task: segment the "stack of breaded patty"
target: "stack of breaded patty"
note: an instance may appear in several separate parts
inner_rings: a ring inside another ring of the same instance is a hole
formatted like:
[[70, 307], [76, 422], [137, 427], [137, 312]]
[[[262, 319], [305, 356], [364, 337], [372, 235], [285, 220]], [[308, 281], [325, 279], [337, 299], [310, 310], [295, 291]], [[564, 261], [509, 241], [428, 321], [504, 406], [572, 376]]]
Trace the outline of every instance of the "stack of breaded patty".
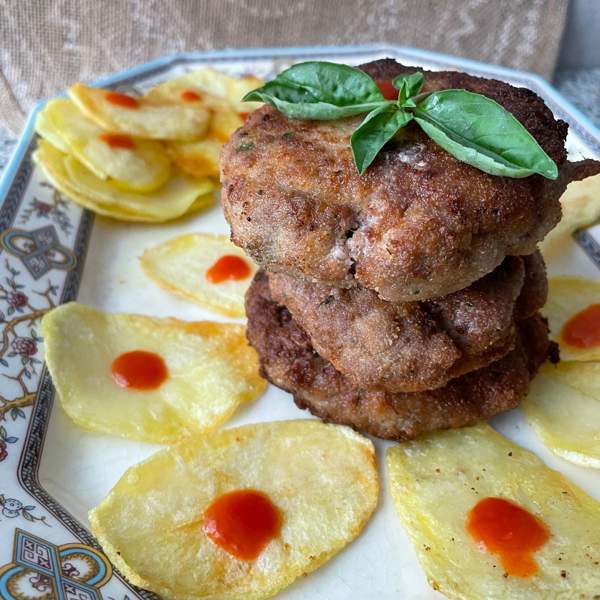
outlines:
[[[527, 392], [529, 382], [550, 351], [546, 324], [537, 312], [545, 304], [547, 285], [544, 263], [535, 246], [560, 219], [560, 197], [570, 179], [585, 177], [585, 165], [568, 163], [564, 146], [568, 125], [556, 119], [538, 96], [528, 90], [458, 72], [425, 72], [424, 91], [461, 88], [486, 95], [501, 104], [525, 126], [560, 169], [560, 178], [554, 182], [537, 175], [516, 179], [489, 175], [452, 157], [411, 123], [388, 144], [362, 177], [357, 173], [348, 139], [362, 117], [331, 121], [291, 120], [268, 105], [255, 112], [225, 147], [221, 161], [224, 209], [235, 243], [247, 251], [261, 266], [247, 294], [248, 338], [260, 356], [263, 375], [276, 385], [292, 393], [297, 405], [328, 421], [342, 423], [383, 438], [408, 439], [434, 429], [468, 425], [515, 407]], [[389, 81], [399, 74], [415, 71], [390, 60], [380, 60], [360, 67], [376, 80]]]

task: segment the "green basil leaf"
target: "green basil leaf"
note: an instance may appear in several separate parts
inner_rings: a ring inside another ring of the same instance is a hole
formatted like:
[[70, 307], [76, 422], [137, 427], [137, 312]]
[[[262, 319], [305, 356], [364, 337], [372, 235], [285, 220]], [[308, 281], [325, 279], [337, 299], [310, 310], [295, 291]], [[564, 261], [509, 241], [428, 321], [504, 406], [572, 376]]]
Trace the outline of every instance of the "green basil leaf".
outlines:
[[310, 61], [294, 65], [281, 73], [273, 80], [246, 95], [242, 100], [268, 102], [289, 117], [305, 119], [334, 119], [347, 117], [370, 111], [386, 102], [381, 92], [373, 80], [364, 71], [345, 65], [321, 61]]
[[403, 74], [396, 77], [392, 82], [394, 87], [399, 90], [399, 94], [398, 103], [402, 106], [406, 103], [409, 98], [418, 94], [423, 85], [424, 77], [421, 72], [416, 72], [409, 75]]
[[413, 118], [412, 114], [403, 111], [394, 105], [387, 105], [374, 110], [364, 119], [360, 126], [356, 129], [351, 137], [351, 145], [354, 159], [358, 172], [362, 175], [375, 158], [384, 145], [403, 127]]
[[464, 90], [451, 89], [432, 93], [419, 103], [414, 111], [414, 118], [429, 137], [455, 157], [489, 174], [518, 178], [527, 177], [535, 172], [552, 180], [558, 178], [558, 169], [553, 160], [547, 155], [534, 138], [514, 116], [493, 100], [484, 96]]

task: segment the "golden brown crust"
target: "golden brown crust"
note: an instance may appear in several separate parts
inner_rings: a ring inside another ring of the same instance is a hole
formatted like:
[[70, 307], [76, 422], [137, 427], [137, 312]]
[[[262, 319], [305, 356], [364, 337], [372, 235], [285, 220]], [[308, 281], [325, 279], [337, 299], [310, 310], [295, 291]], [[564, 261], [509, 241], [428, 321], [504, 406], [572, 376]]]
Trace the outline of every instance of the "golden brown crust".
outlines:
[[542, 254], [538, 251], [530, 255], [522, 257], [525, 269], [525, 278], [523, 285], [522, 292], [519, 297], [515, 309], [515, 319], [519, 320], [523, 320], [536, 314], [546, 303], [548, 292], [548, 283], [546, 273], [546, 266]]
[[274, 384], [292, 393], [299, 407], [308, 409], [314, 414], [328, 421], [349, 425], [365, 433], [388, 439], [407, 440], [432, 430], [470, 425], [517, 406], [526, 393], [531, 379], [547, 355], [549, 347], [546, 323], [537, 315], [520, 323], [517, 346], [503, 358], [486, 367], [453, 380], [446, 386], [437, 390], [413, 393], [394, 393], [358, 387], [315, 352], [308, 336], [294, 321], [287, 309], [274, 302], [271, 298], [266, 274], [259, 272], [247, 293], [248, 339], [260, 356], [262, 373]]
[[291, 277], [281, 273], [268, 274], [271, 294], [274, 300], [288, 309], [299, 326], [306, 331], [316, 351], [356, 385], [363, 387], [379, 387], [392, 392], [414, 392], [442, 387], [451, 379], [485, 366], [501, 358], [514, 348], [516, 337], [515, 321], [532, 316], [545, 304], [547, 288], [543, 258], [537, 253], [528, 257], [509, 257], [491, 273], [467, 288], [437, 300], [408, 303], [391, 303], [380, 299], [374, 291], [360, 287], [342, 289]]
[[[363, 176], [357, 175], [348, 138], [362, 117], [327, 122], [289, 119], [268, 105], [252, 114], [225, 146], [221, 159], [222, 197], [225, 214], [231, 226], [233, 241], [245, 249], [263, 268], [346, 288], [360, 285], [377, 291], [383, 299], [403, 302], [440, 297], [466, 287], [498, 266], [507, 255], [533, 254], [536, 244], [560, 219], [559, 197], [568, 181], [550, 182], [539, 176], [517, 179], [491, 176], [452, 157], [414, 125], [408, 125], [394, 141], [388, 144]], [[456, 73], [426, 74], [426, 86], [458, 85], [488, 94], [515, 113], [560, 166], [564, 164], [566, 125], [556, 120], [535, 93], [503, 83]], [[408, 68], [393, 62], [377, 66], [378, 73], [397, 73]]]

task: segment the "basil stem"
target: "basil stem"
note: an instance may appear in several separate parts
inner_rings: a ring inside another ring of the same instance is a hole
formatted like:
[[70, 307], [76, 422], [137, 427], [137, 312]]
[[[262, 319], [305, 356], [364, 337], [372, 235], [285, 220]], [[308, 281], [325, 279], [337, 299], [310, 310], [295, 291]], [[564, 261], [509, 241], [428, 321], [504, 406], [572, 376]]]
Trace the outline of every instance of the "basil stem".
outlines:
[[[406, 106], [408, 101], [419, 92], [423, 85], [424, 77], [421, 72], [417, 72], [407, 75], [403, 74], [396, 77], [393, 81], [393, 86], [399, 90], [398, 104], [401, 106]], [[415, 106], [414, 102], [409, 104], [413, 107]]]
[[351, 145], [354, 159], [358, 172], [362, 175], [375, 158], [384, 145], [403, 127], [412, 120], [413, 115], [400, 109], [395, 105], [383, 106], [371, 112], [354, 132], [351, 137]]

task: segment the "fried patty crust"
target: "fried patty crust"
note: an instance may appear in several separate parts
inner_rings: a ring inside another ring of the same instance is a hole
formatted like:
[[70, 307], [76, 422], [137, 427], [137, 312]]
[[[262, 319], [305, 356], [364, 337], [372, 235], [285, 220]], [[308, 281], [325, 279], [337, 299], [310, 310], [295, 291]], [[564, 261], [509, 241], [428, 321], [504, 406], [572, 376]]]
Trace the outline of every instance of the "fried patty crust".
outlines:
[[[224, 147], [221, 159], [222, 203], [232, 234], [232, 241], [246, 250], [263, 268], [346, 289], [358, 285], [375, 290], [385, 300], [399, 302], [424, 300], [443, 296], [466, 287], [496, 268], [507, 256], [532, 254], [537, 244], [561, 217], [559, 198], [570, 180], [583, 173], [566, 162], [565, 139], [568, 125], [555, 119], [540, 97], [530, 90], [457, 72], [425, 72], [425, 90], [458, 87], [485, 94], [500, 103], [520, 120], [558, 165], [561, 176], [554, 182], [537, 175], [518, 179], [489, 175], [454, 158], [429, 138], [413, 123], [406, 126], [381, 152], [363, 176], [358, 175], [352, 157], [349, 139], [362, 117], [330, 121], [292, 120], [268, 105], [254, 112]], [[415, 70], [384, 59], [360, 67], [378, 79], [390, 79], [399, 73]]]
[[271, 299], [267, 275], [259, 271], [247, 293], [246, 308], [248, 319], [247, 338], [259, 354], [262, 373], [272, 383], [293, 394], [296, 405], [327, 421], [349, 425], [362, 432], [386, 439], [407, 440], [433, 430], [470, 425], [516, 407], [527, 392], [530, 380], [548, 355], [550, 348], [545, 321], [538, 315], [519, 322], [516, 347], [504, 357], [488, 366], [450, 381], [445, 387], [436, 390], [412, 393], [392, 393], [377, 389], [362, 388], [357, 386], [316, 353], [307, 334], [293, 319], [289, 311]]
[[268, 274], [270, 291], [274, 301], [286, 307], [296, 322], [308, 335], [315, 350], [358, 387], [379, 387], [392, 392], [413, 392], [443, 387], [449, 380], [487, 365], [501, 358], [514, 348], [517, 336], [516, 321], [532, 316], [545, 304], [547, 288], [543, 258], [537, 253], [531, 257], [508, 257], [492, 272], [465, 289], [436, 300], [406, 303], [394, 303], [381, 300], [374, 291], [359, 287], [343, 289], [292, 277], [281, 273]]

